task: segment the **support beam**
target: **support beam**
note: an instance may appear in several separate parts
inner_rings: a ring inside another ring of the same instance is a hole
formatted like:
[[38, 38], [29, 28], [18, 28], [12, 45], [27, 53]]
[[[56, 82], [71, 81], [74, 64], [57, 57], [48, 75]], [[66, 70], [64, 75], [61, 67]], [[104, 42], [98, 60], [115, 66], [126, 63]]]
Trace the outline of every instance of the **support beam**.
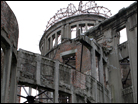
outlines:
[[[92, 77], [94, 77], [96, 79], [96, 73], [95, 75], [96, 71], [96, 63], [95, 54], [96, 56], [95, 51], [95, 46], [93, 41], [91, 41], [92, 48], [91, 51], [91, 57], [92, 63], [91, 61], [92, 65], [92, 69], [91, 72]], [[95, 93], [94, 95], [96, 96], [93, 96], [95, 100], [95, 102], [96, 104], [98, 99], [97, 98], [97, 80], [95, 80], [94, 84], [93, 85], [95, 86], [93, 86]]]
[[103, 69], [103, 51], [101, 47], [100, 48], [100, 58], [99, 63], [100, 77], [100, 82], [102, 83], [103, 87], [103, 103], [105, 103], [105, 89], [104, 82]]
[[16, 61], [14, 64], [12, 61], [11, 70], [11, 78], [10, 91], [9, 102], [12, 103], [16, 103], [17, 95], [17, 79], [16, 77], [17, 73], [16, 75], [17, 71], [16, 69], [18, 68], [16, 68], [17, 64]]
[[50, 51], [53, 47], [53, 39], [51, 35], [50, 40]]
[[58, 92], [59, 88], [59, 61], [57, 59], [55, 63], [54, 74], [54, 97], [53, 95], [54, 99], [54, 103], [58, 103], [59, 90]]
[[37, 63], [36, 76], [36, 82], [39, 86], [41, 83], [40, 79], [40, 75], [41, 63], [41, 56], [39, 55], [37, 55]]
[[127, 34], [128, 44], [128, 49], [130, 50], [128, 50], [130, 62], [131, 76], [133, 89], [133, 93], [134, 103], [137, 103], [137, 14], [138, 13], [134, 14], [130, 17], [128, 19], [126, 25]]
[[9, 87], [10, 74], [11, 68], [12, 54], [12, 46], [11, 46], [7, 49], [6, 50], [4, 54], [4, 63], [3, 76], [1, 86], [2, 84], [1, 89], [1, 103], [7, 103]]
[[58, 40], [57, 31], [55, 34], [55, 46], [59, 45], [58, 44]]

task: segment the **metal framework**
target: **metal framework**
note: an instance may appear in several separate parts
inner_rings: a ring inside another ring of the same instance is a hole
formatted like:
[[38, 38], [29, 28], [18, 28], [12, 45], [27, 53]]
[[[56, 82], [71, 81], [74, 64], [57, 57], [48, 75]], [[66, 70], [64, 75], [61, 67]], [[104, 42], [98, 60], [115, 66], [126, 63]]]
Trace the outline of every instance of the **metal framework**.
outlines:
[[82, 1], [79, 2], [78, 11], [76, 8], [74, 5], [75, 4], [70, 3], [67, 7], [68, 8], [63, 8], [57, 11], [57, 13], [51, 18], [50, 19], [47, 24], [46, 26], [46, 30], [45, 31], [47, 30], [53, 25], [57, 22], [63, 19], [73, 16], [83, 14], [94, 14], [103, 16], [107, 18], [108, 18], [112, 15], [110, 10], [102, 6], [96, 6], [98, 5], [94, 2], [96, 1], [90, 1], [83, 5]]

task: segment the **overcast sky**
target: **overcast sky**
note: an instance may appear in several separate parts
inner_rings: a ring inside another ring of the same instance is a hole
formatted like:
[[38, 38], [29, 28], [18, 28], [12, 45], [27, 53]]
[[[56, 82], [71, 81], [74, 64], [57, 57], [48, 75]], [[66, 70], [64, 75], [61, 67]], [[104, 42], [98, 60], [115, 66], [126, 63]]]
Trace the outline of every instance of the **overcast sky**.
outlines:
[[[79, 1], [6, 1], [7, 3], [10, 7], [14, 13], [17, 19], [19, 27], [19, 34], [18, 45], [18, 49], [21, 48], [25, 50], [30, 51], [36, 53], [40, 53], [39, 48], [39, 42], [46, 28], [47, 23], [50, 19], [50, 18], [54, 16], [60, 8], [65, 8], [67, 7], [69, 3], [73, 3], [75, 5], [76, 9], [78, 9]], [[112, 16], [116, 14], [121, 9], [124, 7], [128, 7], [131, 4], [135, 2], [136, 1], [95, 1], [95, 4], [96, 2], [98, 6], [103, 6], [111, 10]], [[83, 4], [87, 3], [85, 2], [87, 1], [83, 1]]]
[[[18, 49], [21, 48], [25, 50], [40, 54], [39, 47], [39, 42], [46, 28], [47, 23], [50, 19], [50, 18], [54, 16], [60, 8], [65, 8], [67, 7], [69, 3], [73, 3], [75, 5], [76, 9], [78, 9], [79, 1], [6, 1], [14, 13], [17, 19], [19, 27], [19, 34], [18, 45]], [[136, 1], [95, 1], [95, 4], [96, 2], [98, 6], [103, 6], [111, 10], [112, 16], [116, 14], [121, 9], [124, 7], [128, 7], [131, 4], [135, 2]], [[21, 92], [21, 95], [28, 96], [24, 93], [26, 92]], [[21, 101], [22, 102], [26, 101], [26, 100], [22, 98]], [[36, 93], [35, 91], [32, 91], [34, 94], [31, 95], [36, 95]], [[84, 4], [87, 2], [85, 1], [82, 3]], [[28, 90], [27, 88], [26, 90]]]

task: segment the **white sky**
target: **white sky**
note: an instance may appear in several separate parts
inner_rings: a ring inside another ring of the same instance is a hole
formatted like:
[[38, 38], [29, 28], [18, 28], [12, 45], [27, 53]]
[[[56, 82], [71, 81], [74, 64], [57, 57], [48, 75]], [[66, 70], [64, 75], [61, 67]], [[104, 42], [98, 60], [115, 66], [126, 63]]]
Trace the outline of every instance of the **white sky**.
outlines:
[[[54, 16], [60, 8], [67, 8], [68, 4], [72, 3], [75, 5], [76, 9], [78, 9], [79, 1], [6, 1], [14, 13], [17, 19], [19, 27], [19, 34], [18, 45], [18, 49], [21, 48], [25, 50], [40, 54], [39, 47], [39, 42], [46, 28], [47, 23], [50, 19], [50, 18]], [[96, 2], [98, 6], [103, 6], [111, 10], [112, 16], [116, 14], [121, 9], [124, 7], [128, 7], [131, 4], [135, 2], [136, 1], [94, 1]], [[36, 95], [36, 92], [34, 91], [33, 90], [32, 95]], [[26, 93], [22, 91], [21, 94], [22, 95], [27, 96], [24, 94]], [[26, 101], [25, 99], [21, 99], [21, 102]], [[87, 1], [83, 1], [83, 4], [87, 3], [85, 2]], [[28, 91], [28, 88], [27, 89]]]
[[[30, 52], [39, 53], [40, 55], [39, 46], [39, 42], [46, 28], [47, 23], [53, 15], [55, 15], [60, 8], [65, 8], [67, 7], [69, 3], [73, 3], [75, 5], [76, 9], [78, 9], [79, 1], [6, 1], [7, 3], [10, 7], [14, 13], [17, 19], [19, 27], [19, 34], [18, 45], [18, 49], [21, 48], [25, 50], [32, 51]], [[124, 7], [128, 7], [131, 4], [135, 2], [136, 1], [95, 1], [95, 4], [96, 2], [98, 6], [103, 6], [111, 10], [112, 16], [115, 15], [118, 11]], [[87, 1], [83, 1], [83, 4], [87, 3], [85, 2]]]

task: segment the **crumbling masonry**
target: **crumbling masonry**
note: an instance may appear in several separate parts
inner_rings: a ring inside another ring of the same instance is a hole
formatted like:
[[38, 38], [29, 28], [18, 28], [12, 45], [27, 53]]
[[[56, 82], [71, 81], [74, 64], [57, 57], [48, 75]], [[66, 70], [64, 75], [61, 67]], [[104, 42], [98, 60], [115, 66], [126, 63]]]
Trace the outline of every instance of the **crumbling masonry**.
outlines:
[[[137, 103], [137, 2], [133, 3], [129, 7], [121, 9], [118, 13], [113, 16], [111, 16], [110, 10], [104, 7], [98, 6], [94, 1], [90, 1], [83, 5], [81, 0], [77, 10], [73, 4], [69, 4], [67, 8], [60, 9], [49, 21], [46, 27], [46, 29], [40, 41], [39, 46], [42, 55], [34, 53], [21, 49], [17, 50], [19, 30], [18, 27], [18, 23], [14, 14], [10, 8], [5, 1], [1, 1], [1, 102], [5, 103], [9, 102], [10, 103], [20, 102], [20, 98], [25, 98], [27, 103]], [[127, 41], [121, 44], [119, 43], [120, 37], [120, 31], [124, 28], [126, 28]], [[30, 95], [32, 87], [40, 92], [36, 95]], [[21, 86], [26, 92], [27, 96], [21, 95]], [[29, 88], [29, 93], [24, 89], [27, 85]]]

